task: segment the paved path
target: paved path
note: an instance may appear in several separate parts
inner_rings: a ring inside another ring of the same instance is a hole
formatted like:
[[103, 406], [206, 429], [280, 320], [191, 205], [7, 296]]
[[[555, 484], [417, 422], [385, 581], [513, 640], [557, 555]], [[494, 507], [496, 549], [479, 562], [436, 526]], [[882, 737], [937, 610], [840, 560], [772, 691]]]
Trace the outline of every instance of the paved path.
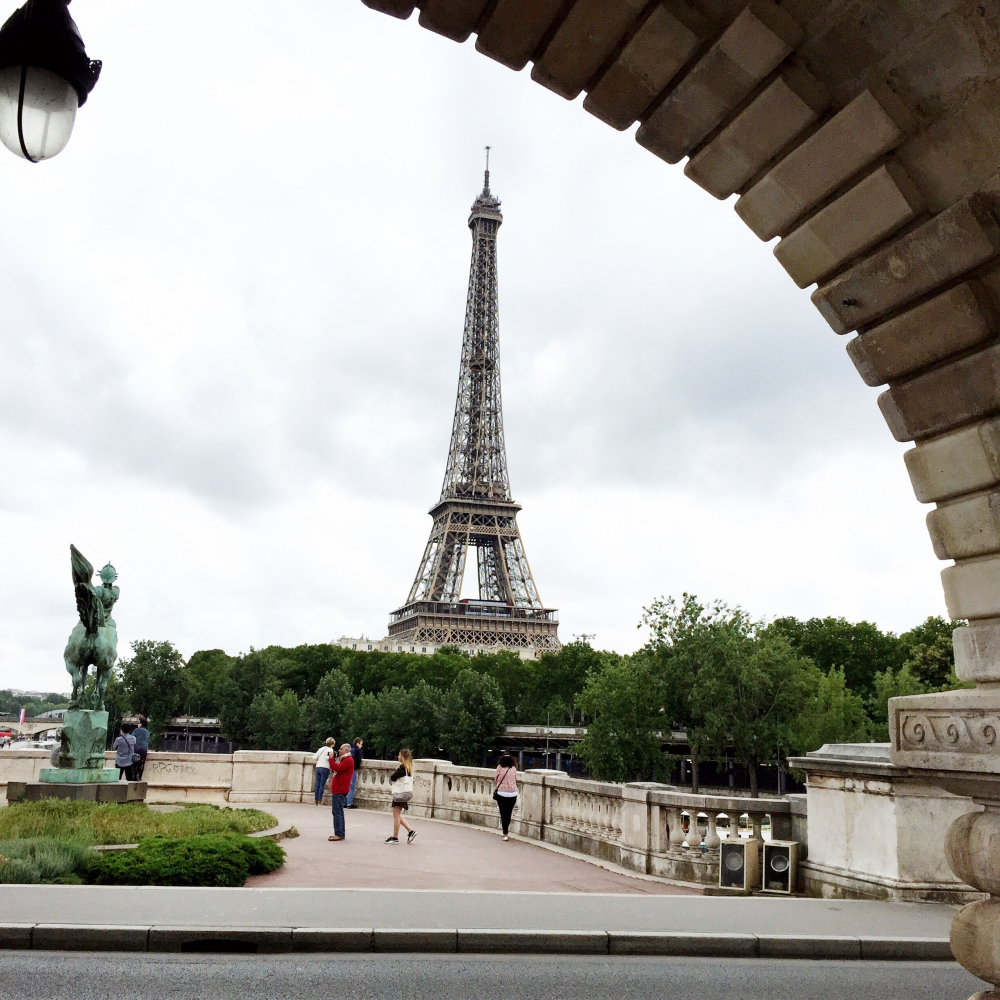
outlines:
[[273, 874], [250, 879], [248, 885], [255, 888], [362, 888], [385, 889], [487, 890], [546, 892], [627, 893], [670, 895], [697, 893], [698, 889], [688, 889], [607, 870], [589, 862], [516, 839], [503, 843], [498, 831], [414, 818], [410, 823], [419, 833], [413, 844], [388, 845], [383, 842], [392, 831], [392, 814], [361, 809], [347, 810], [347, 840], [331, 843], [327, 838], [333, 832], [330, 809], [306, 804], [273, 803], [263, 806], [283, 822], [293, 822], [301, 836], [281, 842], [288, 856], [284, 867]]
[[843, 1000], [848, 997], [892, 1000], [962, 1000], [985, 986], [954, 963], [865, 962], [618, 958], [442, 956], [266, 956], [69, 954], [8, 952], [3, 955], [3, 982], [0, 993], [5, 1000], [212, 1000], [236, 997], [260, 1000], [366, 1000], [393, 998], [416, 1000], [700, 1000], [737, 997], [744, 1000]]

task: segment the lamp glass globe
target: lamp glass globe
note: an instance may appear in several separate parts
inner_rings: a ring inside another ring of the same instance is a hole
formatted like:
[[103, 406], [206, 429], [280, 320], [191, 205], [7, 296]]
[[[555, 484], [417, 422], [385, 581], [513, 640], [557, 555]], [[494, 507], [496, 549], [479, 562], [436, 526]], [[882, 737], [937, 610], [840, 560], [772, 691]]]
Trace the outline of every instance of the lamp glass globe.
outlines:
[[[56, 155], [66, 147], [72, 133], [78, 104], [78, 94], [71, 84], [53, 72], [35, 67], [27, 67], [24, 97], [21, 119], [24, 142], [29, 157], [34, 160], [42, 160]], [[0, 140], [7, 149], [19, 156], [24, 157], [18, 131], [18, 110], [21, 79], [21, 66], [11, 66], [0, 70]]]

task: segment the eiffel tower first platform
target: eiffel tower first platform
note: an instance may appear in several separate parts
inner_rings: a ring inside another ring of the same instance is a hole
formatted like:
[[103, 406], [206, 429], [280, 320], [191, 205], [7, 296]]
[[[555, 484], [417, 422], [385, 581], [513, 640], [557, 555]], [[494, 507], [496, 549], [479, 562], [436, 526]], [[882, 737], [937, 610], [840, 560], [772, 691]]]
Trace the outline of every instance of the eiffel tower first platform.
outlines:
[[[429, 511], [434, 523], [407, 602], [390, 615], [389, 638], [393, 643], [471, 646], [558, 651], [558, 611], [544, 607], [533, 579], [515, 519], [521, 507], [511, 498], [503, 432], [499, 359], [497, 235], [502, 219], [499, 200], [490, 193], [488, 153], [484, 189], [473, 204], [468, 223], [473, 243], [457, 398], [448, 460], [440, 499]], [[479, 599], [460, 599], [468, 552], [476, 551]]]

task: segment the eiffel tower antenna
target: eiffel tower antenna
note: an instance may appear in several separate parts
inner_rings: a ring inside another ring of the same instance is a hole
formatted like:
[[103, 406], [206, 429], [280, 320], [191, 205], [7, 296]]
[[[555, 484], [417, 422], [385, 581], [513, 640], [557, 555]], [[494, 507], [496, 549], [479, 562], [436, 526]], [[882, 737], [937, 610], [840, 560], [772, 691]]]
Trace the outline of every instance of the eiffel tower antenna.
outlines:
[[[515, 517], [521, 508], [511, 497], [503, 429], [500, 380], [497, 263], [497, 233], [502, 222], [501, 203], [489, 190], [489, 145], [483, 191], [474, 202], [468, 222], [473, 242], [458, 388], [450, 446], [440, 499], [429, 511], [434, 523], [406, 604], [390, 615], [389, 638], [395, 642], [509, 648], [533, 647], [537, 652], [559, 649], [557, 611], [543, 606], [528, 563]], [[467, 553], [476, 550], [479, 600], [461, 600]]]

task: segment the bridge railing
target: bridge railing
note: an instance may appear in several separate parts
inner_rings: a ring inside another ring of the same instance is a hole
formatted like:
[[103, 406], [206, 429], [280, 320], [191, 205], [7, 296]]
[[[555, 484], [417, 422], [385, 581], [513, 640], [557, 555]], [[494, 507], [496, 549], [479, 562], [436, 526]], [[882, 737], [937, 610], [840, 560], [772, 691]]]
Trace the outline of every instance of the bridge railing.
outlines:
[[[805, 840], [804, 816], [796, 824], [792, 803], [786, 798], [758, 798], [695, 795], [658, 783], [615, 784], [570, 778], [560, 771], [529, 770], [518, 774], [519, 795], [511, 832], [592, 856], [641, 872], [702, 885], [717, 885], [720, 845], [728, 838]], [[414, 772], [414, 797], [409, 807], [414, 815], [495, 828], [499, 825], [498, 809], [492, 798], [494, 770], [459, 766], [440, 760], [416, 760]], [[360, 806], [383, 810], [391, 807], [390, 773], [399, 765], [391, 761], [365, 760], [360, 772], [354, 801]]]

